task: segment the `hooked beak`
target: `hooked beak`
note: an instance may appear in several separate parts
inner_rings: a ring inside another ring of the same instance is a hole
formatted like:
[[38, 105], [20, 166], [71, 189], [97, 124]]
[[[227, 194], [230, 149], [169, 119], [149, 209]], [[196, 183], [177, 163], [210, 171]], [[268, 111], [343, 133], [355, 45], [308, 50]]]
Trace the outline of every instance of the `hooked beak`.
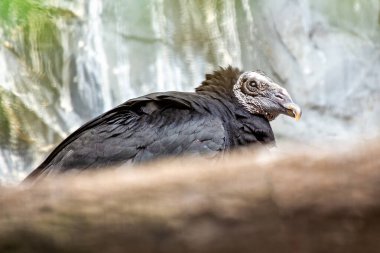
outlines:
[[292, 102], [291, 103], [287, 103], [283, 105], [286, 109], [286, 111], [287, 115], [288, 115], [295, 118], [295, 119], [297, 122], [300, 118], [302, 114], [301, 108], [296, 104]]
[[281, 107], [282, 113], [292, 117], [297, 121], [299, 120], [302, 114], [301, 108], [296, 104], [293, 102], [288, 92], [283, 88], [281, 88], [274, 96], [276, 100]]

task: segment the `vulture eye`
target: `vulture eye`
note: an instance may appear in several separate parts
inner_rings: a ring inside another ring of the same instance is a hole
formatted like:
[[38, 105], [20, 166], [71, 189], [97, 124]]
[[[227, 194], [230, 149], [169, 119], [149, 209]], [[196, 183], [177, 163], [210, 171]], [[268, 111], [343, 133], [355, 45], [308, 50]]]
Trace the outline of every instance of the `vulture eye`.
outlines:
[[257, 85], [257, 82], [255, 81], [250, 81], [249, 84], [249, 86], [254, 87], [258, 86]]
[[257, 87], [257, 82], [255, 81], [250, 81], [244, 84], [242, 88], [245, 93], [251, 95], [257, 95], [258, 90]]

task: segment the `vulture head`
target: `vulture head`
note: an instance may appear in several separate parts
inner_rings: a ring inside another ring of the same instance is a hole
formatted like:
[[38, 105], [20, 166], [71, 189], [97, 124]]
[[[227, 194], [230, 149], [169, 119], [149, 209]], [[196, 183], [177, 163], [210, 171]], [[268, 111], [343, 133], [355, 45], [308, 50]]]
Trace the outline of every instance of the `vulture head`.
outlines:
[[233, 86], [233, 93], [239, 103], [245, 107], [250, 113], [262, 115], [270, 121], [276, 118], [280, 114], [284, 114], [293, 117], [298, 121], [301, 116], [301, 110], [299, 106], [293, 102], [286, 89], [277, 84], [273, 81], [261, 71], [250, 71], [241, 73], [237, 80]]

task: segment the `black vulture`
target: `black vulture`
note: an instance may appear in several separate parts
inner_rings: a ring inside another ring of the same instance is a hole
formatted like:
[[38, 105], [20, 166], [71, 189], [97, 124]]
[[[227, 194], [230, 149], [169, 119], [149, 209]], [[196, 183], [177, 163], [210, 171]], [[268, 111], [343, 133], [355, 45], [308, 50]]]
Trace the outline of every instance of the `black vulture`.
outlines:
[[226, 68], [221, 68], [212, 74], [207, 74], [205, 79], [195, 92], [162, 92], [150, 94], [129, 100], [90, 121], [75, 131], [56, 147], [52, 152], [26, 179], [32, 179], [38, 176], [59, 173], [74, 169], [81, 170], [133, 163], [137, 163], [167, 156], [175, 156], [185, 154], [212, 154], [253, 143], [268, 145], [274, 145], [275, 139], [269, 121], [274, 119], [281, 113], [298, 119], [301, 115], [300, 107], [294, 103], [286, 90], [274, 82], [261, 71], [254, 71], [242, 72], [238, 69], [230, 66]]

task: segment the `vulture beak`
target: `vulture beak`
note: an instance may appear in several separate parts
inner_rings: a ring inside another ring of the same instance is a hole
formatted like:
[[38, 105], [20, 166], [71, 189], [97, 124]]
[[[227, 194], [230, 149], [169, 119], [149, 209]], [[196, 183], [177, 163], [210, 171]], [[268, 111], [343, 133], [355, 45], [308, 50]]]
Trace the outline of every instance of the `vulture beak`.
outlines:
[[282, 88], [275, 94], [275, 98], [277, 101], [282, 107], [282, 109], [283, 113], [294, 118], [297, 122], [299, 120], [302, 114], [301, 108], [298, 105], [293, 102], [288, 92], [283, 88]]
[[283, 105], [286, 109], [286, 111], [287, 115], [288, 115], [295, 118], [295, 119], [297, 122], [300, 118], [302, 114], [301, 108], [296, 104], [291, 102], [292, 103], [287, 103]]

